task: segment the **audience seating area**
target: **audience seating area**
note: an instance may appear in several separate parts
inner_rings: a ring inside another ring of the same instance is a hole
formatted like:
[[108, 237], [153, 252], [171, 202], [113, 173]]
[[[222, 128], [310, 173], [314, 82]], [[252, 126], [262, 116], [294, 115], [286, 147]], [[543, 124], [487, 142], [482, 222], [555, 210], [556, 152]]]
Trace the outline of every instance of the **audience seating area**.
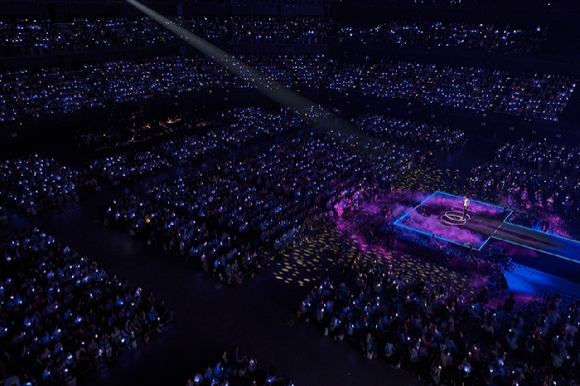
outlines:
[[[213, 157], [253, 142], [267, 140], [273, 136], [306, 128], [304, 121], [295, 113], [283, 110], [269, 111], [258, 108], [238, 108], [221, 113], [218, 122], [204, 134], [188, 134], [170, 139], [157, 146], [142, 150], [124, 150], [114, 155], [95, 159], [86, 165], [85, 170], [81, 173], [60, 164], [54, 160], [35, 155], [30, 157], [6, 161], [0, 165], [0, 195], [11, 204], [32, 214], [41, 209], [62, 205], [66, 202], [100, 190], [102, 184], [122, 185], [167, 171], [174, 165], [187, 166], [197, 161]], [[294, 140], [290, 143], [273, 146], [268, 153], [248, 158], [237, 163], [227, 162], [219, 166], [226, 175], [232, 171], [245, 168], [264, 177], [257, 180], [250, 174], [244, 183], [252, 182], [256, 184], [247, 188], [259, 192], [264, 179], [281, 179], [282, 175], [269, 175], [275, 170], [280, 173], [281, 160], [276, 158], [286, 152], [300, 158], [314, 157], [322, 163], [330, 154], [334, 154], [337, 170], [326, 176], [331, 178], [362, 166], [369, 167], [371, 175], [361, 174], [361, 178], [368, 177], [370, 181], [377, 179], [381, 184], [388, 183], [397, 178], [397, 167], [402, 174], [409, 171], [415, 163], [424, 164], [432, 162], [434, 151], [454, 151], [464, 145], [464, 135], [462, 131], [377, 116], [364, 116], [354, 121], [364, 131], [368, 131], [377, 137], [367, 154], [358, 155], [354, 138], [333, 139], [323, 134], [318, 140]], [[307, 165], [303, 164], [289, 169], [290, 176], [298, 182]], [[303, 193], [310, 199], [325, 190], [321, 185], [308, 187]], [[382, 151], [378, 162], [372, 158], [372, 153]], [[308, 146], [316, 146], [308, 152]], [[330, 197], [336, 193], [325, 193]], [[317, 205], [327, 204], [320, 201]], [[305, 197], [294, 197], [301, 200]]]
[[[438, 148], [436, 141], [419, 148], [390, 142], [367, 140], [367, 150], [362, 153], [355, 137], [341, 138], [331, 133], [313, 132], [309, 137], [299, 138], [271, 146], [267, 152], [237, 160], [230, 160], [217, 165], [217, 172], [195, 172], [166, 183], [149, 188], [146, 200], [133, 195], [115, 199], [106, 210], [104, 223], [124, 227], [130, 234], [141, 238], [149, 244], [161, 246], [169, 255], [176, 255], [231, 284], [239, 282], [261, 264], [267, 264], [268, 258], [309, 237], [324, 224], [329, 213], [333, 214], [335, 205], [346, 197], [360, 203], [374, 199], [379, 189], [386, 187], [417, 165], [425, 165], [432, 161], [432, 155]], [[253, 109], [239, 109], [227, 114], [240, 117], [233, 125], [235, 131], [248, 118], [253, 123], [258, 117], [262, 126], [278, 127], [283, 116], [263, 113], [257, 116]], [[294, 118], [288, 114], [284, 119], [293, 124]], [[446, 132], [441, 139], [445, 141], [452, 132]], [[401, 127], [400, 132], [405, 137], [405, 129]]]
[[7, 236], [0, 245], [0, 252], [3, 257], [0, 263], [0, 299], [2, 303], [2, 313], [0, 317], [0, 339], [4, 347], [39, 380], [46, 384], [60, 384], [101, 363], [110, 360], [124, 351], [137, 347], [137, 341], [142, 339], [146, 342], [150, 333], [159, 329], [174, 318], [162, 299], [155, 299], [152, 293], [144, 293], [141, 288], [129, 285], [126, 279], [120, 279], [98, 267], [97, 263], [79, 254], [38, 229], [31, 229]]
[[[363, 204], [375, 203], [398, 184], [445, 184], [427, 174], [439, 156], [459, 150], [468, 142], [462, 129], [399, 117], [431, 116], [431, 122], [466, 122], [485, 126], [486, 120], [547, 130], [564, 128], [577, 117], [575, 53], [564, 54], [560, 35], [574, 20], [555, 24], [565, 0], [512, 0], [513, 13], [525, 10], [534, 22], [543, 8], [548, 21], [531, 28], [506, 23], [508, 6], [489, 0], [251, 0], [206, 4], [150, 0], [158, 11], [188, 16], [168, 18], [261, 72], [268, 81], [256, 81], [251, 70], [238, 77], [161, 26], [123, 2], [106, 2], [106, 9], [122, 17], [73, 17], [80, 3], [40, 5], [37, 12], [45, 17], [0, 16], [0, 128], [20, 144], [48, 118], [73, 133], [72, 123], [87, 122], [74, 140], [93, 155], [66, 154], [82, 165], [78, 170], [37, 154], [0, 161], [0, 228], [15, 219], [30, 222], [29, 216], [107, 190], [90, 208], [99, 222], [160, 251], [158, 256], [182, 261], [187, 265], [221, 281], [209, 284], [212, 291], [239, 288], [277, 257], [311, 240], [341, 220], [356, 217]], [[575, 386], [580, 377], [580, 344], [575, 340], [580, 324], [578, 304], [560, 295], [537, 297], [517, 311], [513, 294], [499, 304], [491, 300], [488, 286], [472, 296], [424, 277], [415, 276], [365, 257], [359, 249], [333, 280], [328, 274], [297, 304], [295, 320], [314, 324], [329, 340], [345, 341], [368, 360], [380, 359], [396, 369], [403, 369], [429, 386]], [[7, 231], [0, 245], [0, 385], [63, 385], [147, 343], [175, 320], [175, 314], [162, 299], [100, 267], [98, 263], [37, 228]], [[466, 195], [514, 209], [512, 223], [580, 240], [580, 147], [525, 140], [503, 144], [490, 161], [474, 167], [463, 181], [458, 170], [448, 186], [462, 187]], [[293, 386], [292, 382], [234, 347], [187, 379], [186, 386]], [[313, 101], [309, 110], [259, 108], [255, 82], [270, 89], [272, 81]], [[357, 23], [334, 21], [329, 15], [348, 18], [348, 10], [359, 5], [377, 13]], [[318, 103], [331, 104], [341, 99], [332, 112], [351, 104], [367, 108], [349, 110], [350, 129]], [[465, 252], [437, 245], [444, 257], [465, 257]], [[385, 15], [402, 19], [416, 8], [418, 20], [384, 20]], [[22, 6], [16, 2], [4, 13], [17, 15]], [[84, 15], [108, 13], [91, 5]], [[393, 109], [392, 116], [364, 113]], [[344, 235], [338, 253], [349, 253]], [[450, 9], [448, 21], [433, 21]], [[396, 236], [388, 220], [381, 227]], [[212, 16], [191, 15], [212, 9]], [[390, 209], [386, 203], [382, 212], [389, 220]], [[331, 256], [319, 266], [335, 264]], [[42, 147], [40, 136], [31, 148]], [[495, 291], [506, 291], [497, 280]], [[479, 264], [471, 279], [479, 279]], [[296, 286], [316, 280], [303, 278]]]
[[[385, 61], [353, 65], [330, 60], [323, 56], [241, 56], [269, 77], [291, 88], [326, 88], [340, 92], [350, 92], [379, 97], [412, 100], [425, 104], [434, 104], [484, 112], [492, 112], [542, 120], [558, 121], [574, 89], [577, 80], [552, 74], [509, 74], [504, 71], [465, 67], [441, 67], [426, 63]], [[0, 122], [53, 113], [70, 112], [89, 107], [103, 107], [109, 100], [117, 103], [212, 88], [251, 88], [247, 82], [233, 76], [220, 66], [205, 58], [161, 57], [140, 63], [125, 61], [86, 64], [82, 72], [65, 72], [55, 67], [38, 71], [24, 70], [0, 73]], [[313, 44], [335, 39], [343, 44], [393, 44], [401, 46], [475, 48], [494, 51], [539, 51], [547, 39], [549, 27], [543, 25], [530, 30], [484, 24], [402, 21], [389, 20], [371, 27], [342, 26], [323, 17], [301, 17], [291, 18], [252, 16], [234, 16], [223, 19], [205, 16], [194, 16], [189, 20], [171, 19], [207, 39], [236, 44]], [[0, 20], [0, 53], [35, 50], [55, 51], [101, 49], [143, 44], [179, 44], [180, 40], [147, 17], [129, 18], [76, 18], [70, 23], [55, 23], [46, 19], [22, 18]]]
[[[239, 56], [270, 78], [287, 87], [298, 89], [306, 88], [325, 89], [341, 93], [413, 101], [426, 105], [438, 105], [482, 112], [491, 112], [519, 116], [529, 119], [558, 121], [576, 86], [576, 81], [569, 77], [550, 75], [524, 74], [512, 79], [506, 71], [461, 67], [438, 66], [430, 64], [396, 61], [382, 61], [372, 64], [352, 64], [330, 60], [323, 55], [291, 56], [243, 56]], [[192, 59], [175, 56], [149, 59], [141, 63], [125, 61], [86, 64], [81, 72], [62, 72], [56, 68], [38, 71], [22, 70], [0, 74], [5, 94], [0, 109], [0, 119], [5, 120], [55, 113], [67, 113], [83, 108], [102, 107], [107, 104], [140, 101], [158, 96], [215, 89], [248, 89], [254, 87], [245, 80], [236, 77], [210, 59], [199, 57]]]
[[[472, 193], [480, 198], [516, 209], [521, 209], [531, 213], [537, 213], [539, 218], [549, 218], [554, 221], [563, 221], [580, 218], [580, 148], [574, 147], [553, 145], [546, 141], [528, 142], [523, 139], [513, 144], [507, 143], [498, 149], [494, 160], [473, 168], [469, 180], [469, 188]], [[572, 227], [569, 234], [562, 235], [578, 238], [580, 230]], [[570, 221], [570, 225], [575, 224], [574, 220]]]
[[575, 81], [568, 77], [558, 76], [545, 76], [540, 80], [534, 75], [526, 75], [513, 79], [504, 71], [493, 71], [475, 68], [439, 66], [417, 63], [383, 61], [372, 65], [356, 64], [337, 66], [331, 75], [328, 88], [337, 91], [386, 98], [413, 100], [426, 104], [434, 104], [484, 112], [493, 112], [556, 121], [563, 110], [576, 85]]
[[427, 283], [421, 278], [410, 278], [403, 274], [395, 274], [392, 267], [369, 261], [356, 252], [349, 264], [342, 270], [338, 286], [327, 275], [320, 284], [314, 287], [300, 304], [299, 311], [302, 318], [315, 323], [329, 336], [337, 340], [345, 340], [369, 359], [381, 358], [395, 368], [403, 368], [429, 384], [440, 385], [490, 384], [501, 385], [574, 385], [570, 380], [579, 379], [580, 350], [575, 338], [580, 321], [576, 302], [564, 303], [558, 293], [545, 302], [516, 312], [513, 297], [508, 297], [503, 305], [491, 304], [487, 287], [473, 297], [467, 297], [461, 292], [455, 293], [443, 286]]
[[77, 199], [78, 195], [84, 193], [91, 185], [95, 186], [95, 182], [85, 178], [76, 171], [60, 164], [53, 159], [44, 158], [36, 155], [30, 157], [4, 161], [0, 163], [0, 197], [9, 203], [22, 209], [30, 214], [42, 209], [62, 205], [67, 201]]
[[[498, 28], [492, 24], [454, 23], [386, 20], [382, 23], [367, 27], [344, 26], [324, 17], [303, 17], [289, 18], [266, 16], [234, 16], [226, 18], [211, 16], [194, 16], [185, 21], [175, 17], [170, 19], [209, 41], [239, 44], [327, 44], [335, 40], [342, 44], [389, 44], [399, 46], [414, 46], [434, 48], [456, 47], [463, 49], [481, 49], [495, 51], [512, 51], [535, 52], [540, 51], [548, 36], [549, 27], [539, 26], [534, 29], [511, 28], [509, 24]], [[116, 48], [129, 45], [155, 45], [176, 43], [180, 40], [146, 16], [132, 19], [122, 17], [110, 18], [76, 18], [70, 23], [55, 23], [46, 19], [25, 18], [0, 20], [0, 52], [5, 55], [38, 53], [65, 52], [71, 49], [82, 50], [91, 49]]]
[[361, 131], [369, 132], [381, 138], [385, 138], [391, 140], [405, 141], [414, 145], [424, 144], [428, 146], [432, 146], [436, 149], [444, 150], [448, 152], [462, 147], [466, 141], [464, 132], [457, 129], [453, 130], [448, 127], [432, 125], [394, 118], [388, 118], [384, 116], [367, 114], [356, 118], [353, 121]]
[[224, 352], [222, 356], [214, 367], [209, 366], [201, 372], [197, 372], [194, 377], [187, 380], [186, 386], [217, 385], [242, 386], [265, 386], [269, 385], [276, 386], [294, 386], [290, 379], [284, 379], [276, 374], [276, 369], [274, 365], [270, 366], [267, 372], [258, 367], [258, 361], [254, 358], [250, 356], [240, 354], [238, 346], [233, 346], [232, 350]]
[[[153, 20], [147, 17], [128, 18], [124, 17], [76, 17], [69, 23], [56, 23], [46, 19], [31, 18], [0, 19], [0, 56], [58, 53], [115, 48], [178, 44], [180, 39]], [[326, 44], [331, 31], [331, 24], [329, 20], [321, 17], [302, 17], [292, 18], [245, 16], [234, 16], [224, 19], [202, 16], [195, 16], [189, 20], [182, 20], [176, 17], [169, 17], [172, 21], [211, 41], [239, 44]]]
[[535, 52], [540, 51], [542, 46], [547, 40], [549, 28], [539, 26], [534, 30], [514, 29], [508, 25], [498, 28], [492, 24], [451, 23], [433, 22], [404, 22], [392, 20], [388, 20], [383, 23], [370, 27], [361, 27], [343, 26], [338, 29], [338, 39], [341, 44], [361, 44], [378, 45], [388, 44], [398, 46], [419, 46], [433, 48], [481, 49], [488, 51], [502, 51]]

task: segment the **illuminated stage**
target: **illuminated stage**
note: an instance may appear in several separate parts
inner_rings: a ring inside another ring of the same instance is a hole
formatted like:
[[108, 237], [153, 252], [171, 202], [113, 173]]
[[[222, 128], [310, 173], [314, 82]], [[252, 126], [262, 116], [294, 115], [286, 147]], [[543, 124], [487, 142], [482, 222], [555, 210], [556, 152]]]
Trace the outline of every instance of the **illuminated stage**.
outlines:
[[418, 243], [424, 245], [434, 238], [466, 253], [469, 249], [480, 251], [489, 245], [498, 246], [507, 252], [516, 263], [577, 282], [580, 282], [580, 242], [567, 238], [512, 224], [506, 221], [512, 214], [511, 210], [482, 202], [471, 200], [467, 215], [463, 218], [463, 198], [442, 192], [435, 192], [413, 208], [410, 208], [393, 223], [397, 232], [416, 239]]

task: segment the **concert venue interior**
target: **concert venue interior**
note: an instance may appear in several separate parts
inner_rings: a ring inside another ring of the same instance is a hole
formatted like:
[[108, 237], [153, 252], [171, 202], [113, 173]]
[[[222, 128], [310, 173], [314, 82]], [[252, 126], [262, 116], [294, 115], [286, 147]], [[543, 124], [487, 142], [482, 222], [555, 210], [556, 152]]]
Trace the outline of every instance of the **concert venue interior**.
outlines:
[[567, 386], [580, 384], [580, 312], [580, 98], [576, 87], [580, 77], [580, 8], [569, 0], [81, 0], [4, 0], [0, 4], [0, 385], [330, 385]]

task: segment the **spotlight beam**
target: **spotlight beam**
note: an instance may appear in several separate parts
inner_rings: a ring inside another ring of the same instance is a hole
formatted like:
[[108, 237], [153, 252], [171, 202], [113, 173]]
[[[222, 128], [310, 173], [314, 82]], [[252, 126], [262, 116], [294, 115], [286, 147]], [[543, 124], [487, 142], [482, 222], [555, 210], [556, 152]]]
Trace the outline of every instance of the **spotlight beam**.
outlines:
[[190, 45], [203, 53], [235, 75], [247, 81], [262, 93], [283, 107], [295, 109], [303, 118], [314, 124], [331, 123], [333, 131], [339, 131], [344, 134], [361, 134], [359, 130], [343, 120], [337, 117], [303, 96], [292, 90], [269, 78], [264, 74], [205, 40], [188, 30], [180, 26], [144, 5], [135, 0], [125, 0], [130, 4], [157, 22], [165, 28], [179, 37]]

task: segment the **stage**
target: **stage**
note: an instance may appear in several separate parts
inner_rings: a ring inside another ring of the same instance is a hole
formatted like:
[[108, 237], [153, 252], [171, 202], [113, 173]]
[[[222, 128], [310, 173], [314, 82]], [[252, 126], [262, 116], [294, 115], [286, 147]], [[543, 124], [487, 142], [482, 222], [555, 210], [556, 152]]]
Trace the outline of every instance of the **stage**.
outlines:
[[425, 244], [426, 240], [433, 239], [439, 244], [451, 247], [445, 249], [460, 251], [456, 253], [476, 253], [491, 245], [499, 247], [507, 252], [514, 262], [560, 277], [580, 282], [580, 242], [560, 236], [543, 232], [507, 222], [508, 218], [513, 214], [512, 210], [471, 199], [467, 214], [463, 217], [463, 198], [442, 192], [434, 192], [414, 207], [405, 209], [393, 223], [397, 231], [416, 236], [419, 243]]

